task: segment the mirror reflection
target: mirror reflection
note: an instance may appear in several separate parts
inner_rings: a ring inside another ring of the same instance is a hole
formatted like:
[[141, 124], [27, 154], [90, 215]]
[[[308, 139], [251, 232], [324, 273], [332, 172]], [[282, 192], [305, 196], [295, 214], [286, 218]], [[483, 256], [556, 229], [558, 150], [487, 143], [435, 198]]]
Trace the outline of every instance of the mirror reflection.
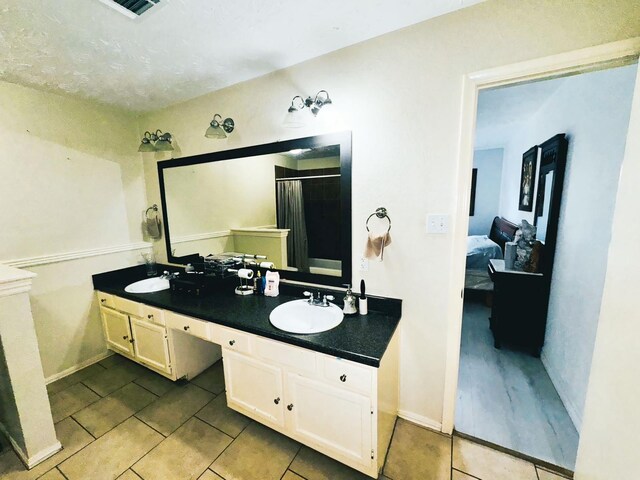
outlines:
[[163, 169], [166, 221], [170, 222], [168, 242], [173, 256], [178, 257], [236, 252], [263, 255], [279, 269], [340, 277], [342, 273], [341, 186], [340, 144], [292, 149], [283, 152], [185, 165], [170, 166]]

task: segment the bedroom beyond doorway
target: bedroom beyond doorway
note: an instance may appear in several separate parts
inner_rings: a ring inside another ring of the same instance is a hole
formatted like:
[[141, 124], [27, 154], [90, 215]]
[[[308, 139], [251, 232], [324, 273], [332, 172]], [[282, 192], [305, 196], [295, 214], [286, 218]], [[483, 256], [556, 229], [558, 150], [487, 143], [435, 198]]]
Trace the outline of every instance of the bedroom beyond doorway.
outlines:
[[[603, 287], [616, 193], [626, 139], [637, 64], [575, 75], [485, 90], [479, 92], [466, 274], [455, 428], [458, 432], [557, 466], [568, 474], [574, 467]], [[514, 271], [505, 243], [515, 238], [515, 230], [524, 220], [537, 227], [539, 266], [528, 272]], [[536, 348], [536, 332], [540, 332], [540, 348]]]

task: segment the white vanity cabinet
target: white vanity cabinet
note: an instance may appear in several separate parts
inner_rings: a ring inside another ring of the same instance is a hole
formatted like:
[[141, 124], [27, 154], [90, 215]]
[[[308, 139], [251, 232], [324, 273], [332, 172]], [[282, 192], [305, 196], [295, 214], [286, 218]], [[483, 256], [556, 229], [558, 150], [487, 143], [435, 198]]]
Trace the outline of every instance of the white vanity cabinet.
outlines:
[[104, 331], [108, 347], [174, 380], [185, 377], [192, 378], [223, 356], [227, 406], [373, 478], [377, 478], [388, 450], [398, 409], [398, 333], [392, 337], [378, 368], [339, 358], [174, 312], [155, 308], [112, 295], [98, 292]]
[[[386, 455], [397, 411], [397, 340], [393, 339], [379, 368], [370, 367], [221, 326], [224, 330], [222, 348], [228, 406], [284, 434], [364, 473], [376, 478]], [[378, 391], [379, 379], [387, 391]], [[234, 348], [239, 342], [244, 345], [241, 352]]]
[[200, 340], [189, 335], [182, 335], [167, 328], [165, 314], [176, 315], [170, 312], [102, 292], [98, 292], [103, 331], [108, 348], [129, 358], [173, 380], [185, 377], [191, 379], [221, 358], [220, 348], [216, 345]]

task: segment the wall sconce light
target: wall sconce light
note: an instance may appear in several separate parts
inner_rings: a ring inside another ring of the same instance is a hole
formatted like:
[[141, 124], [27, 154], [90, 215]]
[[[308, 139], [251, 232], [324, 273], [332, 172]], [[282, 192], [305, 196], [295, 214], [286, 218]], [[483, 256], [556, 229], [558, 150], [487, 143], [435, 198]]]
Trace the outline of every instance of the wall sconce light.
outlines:
[[306, 100], [304, 98], [298, 95], [293, 98], [284, 122], [285, 127], [296, 128], [301, 127], [305, 125], [305, 120], [302, 116], [301, 111], [306, 107], [310, 109], [311, 113], [316, 117], [323, 106], [332, 104], [332, 102], [327, 91], [325, 90], [320, 90], [313, 99], [310, 95]]
[[205, 137], [209, 138], [220, 139], [227, 138], [227, 133], [233, 132], [235, 125], [233, 119], [229, 118], [222, 120], [222, 116], [218, 114], [215, 114], [210, 124], [205, 133]]
[[152, 133], [148, 131], [145, 132], [138, 150], [138, 152], [172, 151], [174, 150], [172, 143], [173, 139], [171, 134], [168, 132], [164, 133], [159, 129]]

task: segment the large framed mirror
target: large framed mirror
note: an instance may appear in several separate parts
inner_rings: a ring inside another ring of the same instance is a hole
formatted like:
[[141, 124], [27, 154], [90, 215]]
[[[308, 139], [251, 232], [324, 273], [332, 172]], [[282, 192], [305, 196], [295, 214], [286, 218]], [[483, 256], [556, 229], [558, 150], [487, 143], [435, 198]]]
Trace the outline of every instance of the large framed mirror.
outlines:
[[203, 257], [226, 253], [240, 253], [265, 256], [280, 272], [283, 279], [330, 285], [338, 285], [351, 282], [351, 132], [302, 138], [158, 162], [158, 170], [168, 259], [170, 263], [194, 263]]

